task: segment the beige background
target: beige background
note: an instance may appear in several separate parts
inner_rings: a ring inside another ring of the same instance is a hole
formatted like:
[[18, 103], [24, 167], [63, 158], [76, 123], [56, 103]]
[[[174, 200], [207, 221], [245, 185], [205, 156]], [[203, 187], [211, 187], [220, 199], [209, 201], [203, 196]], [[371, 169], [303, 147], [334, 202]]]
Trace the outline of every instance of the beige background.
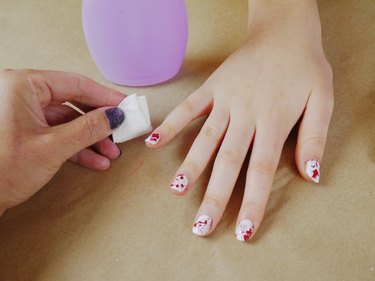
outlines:
[[[329, 0], [320, 2], [325, 50], [334, 70], [336, 104], [323, 167], [322, 184], [317, 187], [303, 181], [297, 172], [294, 161], [295, 131], [291, 136], [285, 147], [263, 224], [252, 243], [244, 244], [235, 240], [233, 232], [243, 190], [244, 178], [242, 174], [221, 223], [213, 235], [204, 240], [191, 234], [190, 227], [202, 198], [210, 172], [209, 168], [191, 192], [183, 198], [173, 196], [167, 188], [167, 184], [188, 150], [203, 121], [199, 120], [192, 124], [173, 142], [162, 150], [150, 151], [145, 149], [142, 138], [121, 145], [124, 154], [108, 172], [98, 173], [67, 163], [50, 183], [34, 197], [22, 205], [8, 211], [0, 220], [0, 281], [36, 280], [246, 280], [375, 280], [375, 202], [374, 198], [375, 164], [375, 4], [373, 0]], [[82, 35], [79, 0], [54, 1], [40, 0], [0, 0], [0, 68], [35, 68], [65, 70], [79, 72], [107, 85], [130, 93], [134, 91], [148, 95], [153, 124], [157, 125], [180, 101], [201, 85], [212, 71], [241, 43], [246, 27], [246, 0], [189, 0], [187, 5], [190, 18], [190, 40], [184, 65], [178, 77], [169, 83], [149, 88], [135, 89], [117, 87], [104, 81], [89, 55]]]

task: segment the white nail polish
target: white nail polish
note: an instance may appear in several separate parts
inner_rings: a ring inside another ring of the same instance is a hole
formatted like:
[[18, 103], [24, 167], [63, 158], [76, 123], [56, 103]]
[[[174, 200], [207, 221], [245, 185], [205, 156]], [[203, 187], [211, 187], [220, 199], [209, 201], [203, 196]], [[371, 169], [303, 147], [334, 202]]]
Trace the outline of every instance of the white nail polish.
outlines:
[[152, 133], [145, 141], [150, 144], [153, 145], [157, 144], [160, 140], [160, 135], [157, 133]]
[[320, 166], [319, 162], [313, 159], [308, 161], [307, 161], [305, 165], [305, 169], [306, 173], [309, 177], [312, 180], [316, 183], [319, 183], [320, 179]]
[[244, 241], [244, 242], [250, 239], [254, 231], [254, 225], [252, 221], [248, 220], [243, 220], [237, 225], [236, 230], [236, 239], [240, 241]]
[[187, 176], [186, 176], [183, 174], [179, 174], [170, 185], [170, 187], [171, 189], [180, 193], [184, 192], [188, 186], [189, 181], [188, 180]]
[[202, 215], [198, 217], [198, 218], [195, 222], [192, 229], [192, 232], [197, 235], [202, 236], [206, 235], [210, 230], [212, 226], [212, 218], [206, 215]]

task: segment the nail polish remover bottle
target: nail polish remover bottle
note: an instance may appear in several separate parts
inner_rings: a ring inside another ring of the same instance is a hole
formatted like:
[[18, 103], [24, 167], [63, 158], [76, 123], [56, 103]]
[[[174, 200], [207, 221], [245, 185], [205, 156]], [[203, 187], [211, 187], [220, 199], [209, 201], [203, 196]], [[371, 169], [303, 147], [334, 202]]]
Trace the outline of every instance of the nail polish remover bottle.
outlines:
[[90, 53], [100, 71], [106, 79], [114, 83], [127, 86], [147, 86], [163, 82], [174, 77], [181, 67], [186, 49], [188, 32], [186, 7], [184, 0], [83, 0], [82, 11], [82, 18], [85, 37]]

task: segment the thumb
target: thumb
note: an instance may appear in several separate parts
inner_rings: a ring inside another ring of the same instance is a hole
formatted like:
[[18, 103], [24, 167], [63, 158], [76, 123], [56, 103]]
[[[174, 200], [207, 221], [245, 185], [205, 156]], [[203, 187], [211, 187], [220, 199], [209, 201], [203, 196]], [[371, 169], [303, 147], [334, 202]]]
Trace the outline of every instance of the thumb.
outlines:
[[92, 111], [68, 123], [49, 128], [52, 130], [52, 141], [58, 154], [56, 156], [64, 158], [64, 161], [88, 146], [90, 146], [112, 134], [112, 131], [120, 126], [125, 119], [125, 115], [123, 111], [117, 107], [113, 108], [107, 108], [100, 108]]

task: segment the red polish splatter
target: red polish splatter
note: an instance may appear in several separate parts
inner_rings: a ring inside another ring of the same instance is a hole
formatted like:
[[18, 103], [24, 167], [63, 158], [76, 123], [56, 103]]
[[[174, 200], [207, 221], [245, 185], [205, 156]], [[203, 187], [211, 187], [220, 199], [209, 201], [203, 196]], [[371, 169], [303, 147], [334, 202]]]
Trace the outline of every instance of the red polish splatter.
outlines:
[[244, 235], [244, 239], [245, 241], [250, 240], [248, 239], [252, 236], [253, 230], [253, 229], [252, 227], [249, 231], [248, 229]]
[[203, 225], [207, 225], [208, 224], [208, 220], [204, 220], [206, 221], [199, 221], [194, 224], [194, 227], [199, 227]]
[[319, 175], [319, 171], [315, 169], [314, 171], [313, 169], [313, 173], [312, 178], [316, 179]]
[[155, 142], [156, 142], [160, 139], [160, 135], [157, 133], [153, 133], [150, 137], [150, 141]]

